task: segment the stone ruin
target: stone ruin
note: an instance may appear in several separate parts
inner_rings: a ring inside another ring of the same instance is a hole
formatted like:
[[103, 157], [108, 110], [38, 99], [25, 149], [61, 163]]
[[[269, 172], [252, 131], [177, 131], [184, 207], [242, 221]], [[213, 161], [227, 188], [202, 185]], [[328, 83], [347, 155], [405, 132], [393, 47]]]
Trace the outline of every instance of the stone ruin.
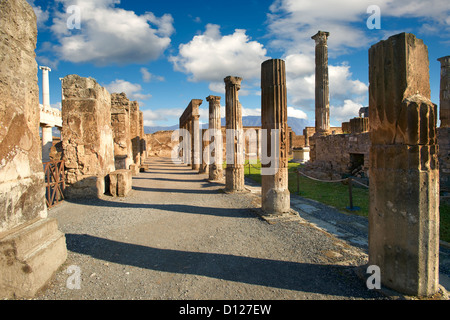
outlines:
[[115, 170], [125, 169], [129, 169], [132, 164], [134, 164], [132, 144], [130, 137], [130, 102], [125, 93], [113, 93], [111, 96], [111, 122], [113, 133]]
[[66, 178], [67, 183], [65, 193], [68, 198], [91, 197], [99, 197], [107, 192], [108, 182], [107, 178], [109, 173], [115, 170], [113, 133], [111, 123], [111, 95], [92, 78], [84, 78], [77, 75], [68, 75], [62, 81], [63, 94], [62, 109], [63, 126], [62, 132]]
[[369, 264], [378, 266], [381, 271], [381, 282], [385, 286], [407, 294], [419, 296], [429, 296], [437, 293], [439, 282], [439, 179], [438, 148], [436, 137], [437, 106], [430, 101], [429, 67], [427, 46], [421, 40], [416, 38], [413, 34], [401, 33], [372, 46], [369, 51], [369, 90], [370, 134], [371, 145], [370, 154], [370, 198], [369, 221]]
[[437, 136], [439, 147], [440, 180], [440, 187], [442, 192], [447, 195], [447, 202], [450, 191], [450, 56], [446, 56], [438, 59], [441, 64], [440, 98], [440, 112], [439, 116], [441, 122], [437, 132]]
[[0, 298], [31, 298], [50, 278], [66, 259], [67, 253], [64, 234], [59, 231], [56, 220], [48, 218], [45, 200], [44, 174], [42, 163], [42, 150], [39, 135], [39, 94], [37, 74], [38, 70], [34, 52], [37, 40], [36, 16], [31, 6], [24, 0], [0, 0], [0, 62], [2, 66], [0, 72], [0, 166]]
[[124, 93], [110, 93], [93, 79], [81, 77], [77, 75], [69, 75], [62, 79], [63, 100], [62, 105], [62, 114], [63, 122], [62, 137], [63, 158], [66, 170], [66, 184], [65, 195], [69, 198], [100, 197], [106, 193], [115, 196], [126, 196], [131, 190], [132, 176], [136, 175], [140, 170], [145, 170], [146, 145], [143, 132], [143, 115], [139, 108], [138, 102], [129, 100]]
[[[402, 33], [372, 46], [369, 51], [369, 121], [358, 119], [349, 121], [350, 134], [330, 134], [329, 112], [327, 108], [326, 43], [328, 33], [320, 32], [315, 36], [318, 71], [324, 73], [317, 78], [317, 108], [320, 117], [311, 140], [317, 162], [328, 144], [345, 145], [347, 138], [358, 137], [370, 144], [368, 168], [370, 175], [369, 264], [380, 266], [382, 285], [410, 295], [429, 296], [437, 293], [439, 268], [439, 159], [448, 164], [448, 91], [448, 57], [441, 58], [441, 128], [436, 129], [437, 107], [430, 100], [428, 54], [426, 46], [412, 34]], [[42, 166], [42, 151], [39, 139], [39, 96], [37, 82], [37, 66], [34, 52], [37, 38], [36, 17], [30, 5], [24, 0], [0, 0], [0, 41], [2, 65], [8, 67], [0, 69], [0, 138], [0, 208], [0, 298], [32, 297], [50, 278], [66, 259], [67, 253], [64, 234], [59, 231], [56, 221], [47, 217]], [[110, 94], [93, 79], [70, 75], [63, 78], [62, 142], [67, 178], [67, 195], [71, 197], [99, 197], [109, 189], [112, 196], [125, 196], [131, 187], [131, 177], [143, 164], [147, 153], [143, 129], [143, 115], [137, 102], [131, 102], [122, 94]], [[278, 145], [270, 145], [271, 151], [275, 151], [274, 173], [263, 176], [261, 206], [265, 213], [271, 215], [283, 214], [289, 210], [289, 193], [287, 189], [287, 158], [290, 141], [287, 124], [285, 68], [283, 60], [271, 59], [262, 64], [261, 93], [262, 129], [279, 129]], [[198, 107], [202, 101], [193, 99], [180, 120], [180, 127], [192, 132], [190, 140], [182, 140], [182, 159], [196, 170], [200, 170], [202, 141], [198, 124]], [[244, 190], [242, 159], [245, 141], [240, 133], [226, 140], [228, 155], [236, 161], [227, 165], [225, 186], [227, 192], [240, 192]], [[227, 128], [243, 132], [241, 106], [237, 95], [242, 79], [228, 76], [225, 80]], [[217, 99], [209, 96], [211, 118], [210, 127], [217, 129]], [[445, 181], [448, 167], [443, 166], [441, 181]], [[439, 151], [438, 142], [445, 145]]]

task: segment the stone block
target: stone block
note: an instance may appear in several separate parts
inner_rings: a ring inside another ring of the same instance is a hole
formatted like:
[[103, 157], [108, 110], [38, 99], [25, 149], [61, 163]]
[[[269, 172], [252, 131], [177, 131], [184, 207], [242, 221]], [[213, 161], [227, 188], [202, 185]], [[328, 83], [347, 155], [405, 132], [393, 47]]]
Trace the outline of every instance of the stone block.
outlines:
[[132, 176], [136, 176], [140, 171], [140, 165], [135, 164], [131, 164], [129, 167], [129, 169], [131, 172]]
[[32, 298], [48, 281], [67, 257], [67, 252], [65, 238], [64, 234], [58, 230], [57, 221], [54, 219], [37, 219], [26, 223], [7, 232], [0, 235], [0, 298]]
[[113, 197], [123, 197], [127, 196], [132, 189], [132, 175], [130, 170], [122, 169], [121, 170], [117, 170], [109, 174], [110, 186], [110, 192]]

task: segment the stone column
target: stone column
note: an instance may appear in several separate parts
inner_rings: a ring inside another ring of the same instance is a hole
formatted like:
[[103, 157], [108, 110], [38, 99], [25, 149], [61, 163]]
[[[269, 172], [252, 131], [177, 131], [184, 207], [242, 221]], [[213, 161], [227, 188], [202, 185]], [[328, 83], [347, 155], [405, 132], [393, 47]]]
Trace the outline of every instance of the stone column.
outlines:
[[315, 121], [316, 135], [323, 135], [328, 133], [330, 129], [329, 93], [328, 64], [328, 54], [327, 39], [330, 32], [320, 31], [311, 38], [315, 40], [315, 65], [316, 63], [315, 72]]
[[439, 161], [440, 177], [440, 189], [446, 191], [450, 191], [450, 118], [450, 56], [446, 56], [438, 59], [441, 64], [440, 93], [440, 126], [438, 129]]
[[[44, 162], [51, 161], [49, 156], [53, 143], [52, 126], [42, 126], [42, 161]], [[50, 67], [42, 66], [38, 68], [42, 71], [42, 92], [43, 106], [44, 110], [51, 107], [50, 106], [49, 82], [49, 72], [51, 71]]]
[[[140, 157], [140, 132], [139, 125], [140, 127], [139, 116], [139, 105], [137, 101], [130, 101], [130, 135], [132, 143], [132, 154], [133, 158], [134, 166], [138, 168], [141, 162]], [[134, 172], [138, 171], [135, 167]]]
[[39, 126], [40, 122], [39, 103], [38, 68], [35, 51], [37, 38], [36, 16], [31, 6], [24, 0], [0, 0], [0, 50], [1, 54], [0, 81], [0, 299], [30, 299], [49, 281], [66, 259], [67, 255], [65, 236], [58, 228], [57, 220], [48, 216], [45, 193], [45, 176], [41, 159], [42, 148], [39, 135]]
[[436, 138], [437, 107], [430, 100], [429, 69], [427, 46], [412, 34], [401, 33], [372, 46], [369, 51], [369, 86], [370, 138], [371, 142], [370, 157], [369, 264], [379, 266], [381, 273], [381, 283], [385, 286], [409, 295], [428, 296], [436, 293], [438, 289], [439, 261], [439, 179]]
[[52, 127], [50, 126], [42, 126], [42, 162], [46, 162], [50, 161], [50, 152], [53, 145], [53, 140]]
[[201, 147], [202, 159], [201, 164], [199, 169], [199, 173], [203, 173], [209, 176], [210, 164], [209, 166], [210, 161], [209, 150], [209, 143], [210, 145], [208, 134], [209, 134], [208, 129], [202, 129], [201, 131], [201, 135], [202, 139], [201, 143], [202, 149]]
[[223, 166], [222, 168], [223, 160], [223, 141], [221, 127], [220, 101], [221, 97], [209, 95], [206, 99], [209, 103], [209, 126], [210, 132], [213, 136], [210, 140], [210, 147], [213, 142], [214, 146], [214, 152], [210, 153], [214, 160], [210, 166], [209, 173], [209, 179], [214, 181], [215, 180], [223, 180]]
[[262, 148], [261, 141], [262, 135], [262, 131], [261, 129], [257, 129], [257, 155], [258, 159], [261, 159], [262, 150], [260, 149]]
[[199, 123], [199, 115], [195, 115], [192, 119], [192, 137], [191, 135], [192, 143], [192, 169], [194, 170], [198, 170], [200, 169], [201, 161], [201, 155], [200, 151], [202, 143], [200, 128]]
[[[190, 165], [190, 133], [188, 123], [186, 123], [183, 127], [184, 130], [186, 135], [183, 138], [183, 144], [184, 148], [183, 153], [183, 163], [186, 165]], [[189, 132], [189, 136], [188, 134]]]
[[49, 76], [48, 72], [52, 70], [50, 68], [45, 66], [41, 66], [40, 68], [42, 71], [42, 86], [43, 102], [43, 106], [45, 107], [49, 107], [50, 105], [49, 83]]
[[[273, 215], [287, 213], [290, 209], [290, 193], [288, 189], [288, 146], [287, 105], [285, 62], [279, 59], [273, 59], [263, 62], [261, 68], [261, 106], [262, 128], [267, 134], [267, 154], [270, 154], [271, 163], [267, 163], [262, 162], [262, 187], [261, 191], [262, 199], [262, 209], [265, 214]], [[272, 134], [277, 134], [276, 145], [273, 144], [272, 138]], [[270, 167], [267, 173], [263, 172]], [[276, 133], [271, 130], [277, 130]]]
[[450, 56], [446, 56], [438, 59], [440, 61], [441, 65], [440, 91], [440, 120], [441, 122], [440, 127], [450, 127]]
[[226, 172], [226, 185], [225, 190], [228, 192], [239, 192], [244, 191], [245, 182], [244, 179], [244, 171], [243, 150], [244, 144], [243, 137], [242, 114], [242, 107], [238, 99], [238, 92], [240, 89], [242, 78], [238, 77], [229, 76], [224, 79], [226, 91], [225, 95], [226, 99], [226, 157], [227, 161]]

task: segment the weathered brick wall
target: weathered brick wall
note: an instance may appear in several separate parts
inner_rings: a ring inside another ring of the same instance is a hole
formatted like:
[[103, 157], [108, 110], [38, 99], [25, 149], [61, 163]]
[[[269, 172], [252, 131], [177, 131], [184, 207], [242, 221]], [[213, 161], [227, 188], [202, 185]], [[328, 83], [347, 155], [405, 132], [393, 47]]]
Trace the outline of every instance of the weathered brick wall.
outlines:
[[349, 164], [354, 161], [352, 155], [363, 155], [364, 159], [363, 171], [367, 173], [369, 166], [369, 162], [370, 140], [369, 133], [364, 133], [360, 134], [345, 134], [331, 135], [314, 138], [315, 152], [315, 158], [313, 164], [322, 166], [324, 169], [333, 171], [341, 174], [348, 173], [350, 167]]
[[111, 123], [113, 131], [114, 143], [114, 148], [115, 166], [116, 170], [121, 169], [129, 169], [129, 166], [133, 163], [131, 138], [130, 133], [130, 102], [125, 93], [113, 93], [111, 96]]
[[44, 175], [41, 159], [41, 147], [39, 135], [39, 92], [37, 74], [38, 70], [35, 58], [35, 49], [37, 37], [36, 17], [30, 5], [25, 0], [0, 0], [0, 7], [0, 233], [23, 223], [39, 217], [46, 217], [47, 213], [45, 202]]
[[130, 135], [132, 143], [132, 153], [134, 164], [140, 165], [140, 154], [141, 150], [140, 133], [140, 122], [139, 105], [137, 101], [132, 101], [130, 105]]
[[63, 145], [67, 179], [66, 196], [71, 197], [99, 196], [105, 192], [105, 177], [111, 172], [115, 170], [114, 159], [114, 146], [111, 122], [111, 97], [107, 90], [99, 85], [94, 79], [81, 77], [77, 75], [68, 75], [63, 80], [63, 89], [64, 99], [62, 103], [62, 118], [63, 122], [62, 131]]

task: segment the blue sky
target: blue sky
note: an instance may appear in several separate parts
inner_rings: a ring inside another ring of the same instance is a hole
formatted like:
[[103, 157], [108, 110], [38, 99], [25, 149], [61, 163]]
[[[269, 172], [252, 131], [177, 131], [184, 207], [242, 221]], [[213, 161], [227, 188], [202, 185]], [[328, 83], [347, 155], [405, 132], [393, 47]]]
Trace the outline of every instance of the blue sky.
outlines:
[[[274, 57], [286, 60], [288, 97], [288, 113], [290, 117], [305, 118], [314, 124], [314, 42], [311, 38], [319, 29], [330, 32], [329, 42], [330, 114], [332, 126], [340, 126], [342, 122], [357, 116], [359, 108], [368, 105], [368, 48], [381, 40], [401, 32], [411, 32], [424, 41], [429, 48], [431, 100], [439, 105], [440, 64], [436, 59], [450, 54], [450, 6], [447, 0], [411, 1], [403, 0], [232, 0], [222, 1], [200, 0], [183, 1], [161, 0], [140, 1], [130, 0], [28, 0], [35, 10], [38, 20], [38, 41], [36, 51], [38, 65], [51, 66], [50, 81], [50, 99], [53, 107], [60, 107], [61, 93], [59, 78], [72, 74], [94, 78], [110, 92], [125, 92], [130, 100], [138, 100], [147, 126], [169, 126], [177, 124], [182, 112], [192, 99], [203, 99], [200, 121], [207, 123], [208, 103], [205, 98], [211, 94], [223, 97], [220, 105], [224, 106], [224, 78], [229, 75], [243, 77], [239, 99], [244, 108], [243, 115], [260, 115], [260, 66], [263, 61]], [[372, 22], [373, 12], [366, 9], [375, 4], [380, 10], [380, 28], [369, 29], [366, 21]], [[80, 21], [79, 28], [67, 28], [74, 23]], [[71, 6], [75, 6], [76, 11], [67, 10]]]

